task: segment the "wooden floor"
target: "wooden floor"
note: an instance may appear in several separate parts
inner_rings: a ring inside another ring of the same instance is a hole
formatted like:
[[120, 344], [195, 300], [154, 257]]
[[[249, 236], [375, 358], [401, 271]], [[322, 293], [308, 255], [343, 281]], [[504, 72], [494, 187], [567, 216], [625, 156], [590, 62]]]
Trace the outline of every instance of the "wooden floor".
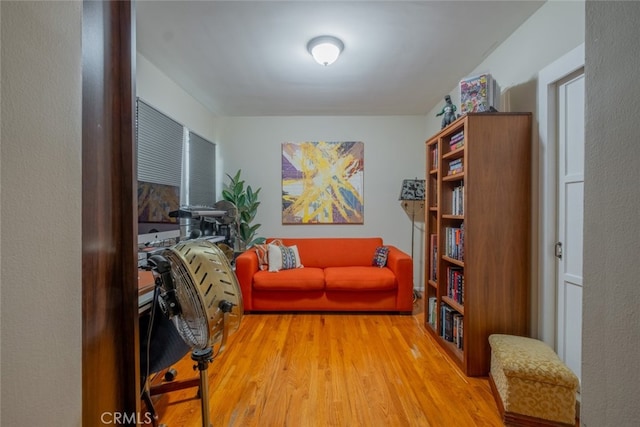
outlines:
[[[250, 314], [243, 317], [239, 330], [229, 338], [226, 349], [208, 368], [211, 426], [310, 427], [339, 426], [503, 426], [487, 378], [466, 378], [423, 328], [422, 300], [417, 300], [414, 315], [366, 314]], [[196, 387], [153, 396], [154, 404], [162, 423], [170, 427], [201, 427], [201, 411]], [[178, 371], [178, 380], [198, 376], [189, 354], [175, 367]]]

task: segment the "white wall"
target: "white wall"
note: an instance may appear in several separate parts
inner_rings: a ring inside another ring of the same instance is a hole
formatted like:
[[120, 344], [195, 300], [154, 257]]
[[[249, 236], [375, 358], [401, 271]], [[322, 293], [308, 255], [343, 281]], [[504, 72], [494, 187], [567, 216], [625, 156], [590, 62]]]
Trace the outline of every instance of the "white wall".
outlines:
[[[373, 117], [364, 116], [360, 117], [266, 117], [224, 118], [221, 122], [220, 135], [226, 159], [225, 172], [232, 175], [241, 168], [246, 181], [254, 187], [261, 187], [260, 199], [262, 203], [256, 220], [263, 225], [259, 231], [260, 235], [289, 237], [296, 236], [380, 236], [389, 244], [395, 245], [410, 254], [411, 249], [411, 222], [398, 199], [403, 178], [424, 177], [424, 119], [420, 116], [395, 116]], [[282, 225], [281, 194], [281, 143], [286, 142], [301, 142], [306, 141], [362, 141], [364, 145], [364, 225]], [[422, 211], [416, 215], [421, 222], [424, 215]], [[420, 283], [421, 274], [416, 276], [416, 285]], [[416, 229], [416, 240], [420, 233]]]
[[640, 86], [637, 81], [640, 58], [639, 38], [640, 2], [594, 2], [588, 1], [586, 7], [585, 78], [586, 86], [584, 258], [582, 399], [581, 425], [586, 427], [637, 426], [640, 419], [640, 408], [638, 404], [640, 363], [640, 319], [638, 307], [640, 300], [640, 265], [638, 258], [640, 251], [640, 228], [639, 224], [640, 200], [640, 145], [638, 139], [638, 112], [640, 108]]
[[1, 1], [1, 43], [2, 81], [1, 114], [2, 118], [0, 223], [1, 231], [1, 365], [2, 379], [0, 424], [7, 426], [80, 426], [82, 402], [81, 231], [81, 58], [82, 2], [13, 2]]
[[[207, 140], [218, 143], [216, 132], [216, 118], [210, 111], [167, 76], [141, 54], [137, 52], [136, 63], [136, 95], [153, 107]], [[221, 194], [223, 175], [218, 167], [217, 169], [216, 184], [217, 190], [216, 194]], [[220, 163], [222, 154], [219, 145], [216, 149], [217, 162]]]
[[[486, 59], [472, 70], [459, 70], [463, 73], [460, 78], [488, 71], [497, 81], [506, 97], [507, 109], [501, 107], [501, 111], [536, 111], [536, 87], [538, 71], [572, 49], [584, 42], [584, 2], [579, 0], [573, 1], [561, 1], [553, 0], [547, 2], [539, 9], [504, 42], [497, 47]], [[428, 132], [431, 134], [439, 131], [440, 119], [434, 117], [441, 109], [445, 101], [433, 107], [427, 115]], [[443, 98], [448, 93], [455, 105], [459, 106], [460, 96], [457, 86], [442, 94]]]

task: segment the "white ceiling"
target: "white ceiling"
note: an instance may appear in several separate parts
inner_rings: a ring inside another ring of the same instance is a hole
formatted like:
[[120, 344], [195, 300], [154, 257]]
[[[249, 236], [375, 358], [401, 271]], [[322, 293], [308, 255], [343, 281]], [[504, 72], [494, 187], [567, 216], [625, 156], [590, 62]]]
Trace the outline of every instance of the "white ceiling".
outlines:
[[[480, 63], [490, 53], [545, 2], [541, 1], [242, 1], [163, 1], [139, 0], [136, 7], [137, 23], [137, 48], [140, 53], [214, 113], [221, 116], [421, 115], [425, 114]], [[306, 51], [306, 43], [317, 35], [333, 35], [344, 41], [345, 49], [337, 62], [327, 68], [317, 64]]]

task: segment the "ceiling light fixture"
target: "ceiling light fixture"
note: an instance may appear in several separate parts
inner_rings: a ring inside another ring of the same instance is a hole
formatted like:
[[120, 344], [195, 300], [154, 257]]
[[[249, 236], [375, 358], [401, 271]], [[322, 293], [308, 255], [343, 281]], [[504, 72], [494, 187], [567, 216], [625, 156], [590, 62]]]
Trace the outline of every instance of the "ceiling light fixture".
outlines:
[[326, 66], [330, 65], [336, 61], [344, 48], [343, 42], [339, 39], [335, 37], [326, 35], [316, 37], [310, 40], [307, 46], [308, 51], [319, 64]]

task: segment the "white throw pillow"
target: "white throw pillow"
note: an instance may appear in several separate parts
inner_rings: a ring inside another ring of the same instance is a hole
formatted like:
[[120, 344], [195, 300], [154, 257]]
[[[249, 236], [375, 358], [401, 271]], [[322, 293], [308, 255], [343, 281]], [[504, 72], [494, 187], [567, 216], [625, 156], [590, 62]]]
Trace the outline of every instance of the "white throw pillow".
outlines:
[[303, 267], [302, 266], [298, 250], [296, 245], [290, 246], [291, 247], [270, 244], [268, 248], [268, 253], [269, 271], [272, 272], [278, 272], [276, 271]]

